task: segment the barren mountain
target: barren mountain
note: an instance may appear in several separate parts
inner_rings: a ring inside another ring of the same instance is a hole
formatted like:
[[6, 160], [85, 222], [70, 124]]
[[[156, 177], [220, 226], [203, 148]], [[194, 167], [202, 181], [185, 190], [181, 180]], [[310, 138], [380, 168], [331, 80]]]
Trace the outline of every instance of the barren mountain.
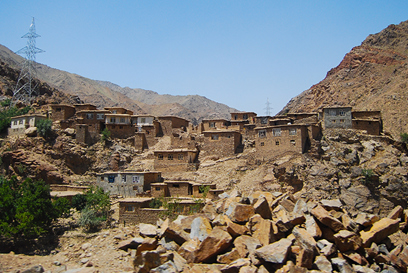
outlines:
[[[117, 106], [124, 107], [137, 113], [146, 113], [158, 116], [163, 115], [176, 115], [190, 120], [196, 124], [204, 118], [215, 117], [229, 118], [229, 113], [237, 110], [216, 102], [210, 100], [202, 96], [195, 95], [183, 96], [161, 95], [155, 92], [141, 89], [132, 89], [128, 87], [123, 88], [115, 84], [109, 82], [92, 80], [81, 76], [56, 69], [40, 64], [36, 65], [38, 79], [59, 90], [71, 96], [77, 96], [84, 102], [94, 104], [101, 108], [111, 106]], [[19, 65], [24, 59], [20, 56], [15, 54], [5, 47], [0, 45], [0, 61], [17, 70], [19, 69]], [[8, 90], [9, 95], [15, 85], [10, 83], [4, 90]], [[0, 74], [0, 78], [5, 77], [5, 74]]]
[[328, 72], [326, 78], [294, 98], [281, 110], [280, 114], [288, 113], [313, 112], [320, 110], [324, 107], [337, 105], [352, 106], [354, 110], [381, 110], [384, 124], [384, 130], [397, 137], [403, 132], [408, 132], [408, 125], [405, 121], [408, 110], [407, 98], [408, 68], [408, 20], [397, 25], [391, 25], [379, 33], [367, 37], [360, 46], [356, 46], [347, 54], [339, 65]]

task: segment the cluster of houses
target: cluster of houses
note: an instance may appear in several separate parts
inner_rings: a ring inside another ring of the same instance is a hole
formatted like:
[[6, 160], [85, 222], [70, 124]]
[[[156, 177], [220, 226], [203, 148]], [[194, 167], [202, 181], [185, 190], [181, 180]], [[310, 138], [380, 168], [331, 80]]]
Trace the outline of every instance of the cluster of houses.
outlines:
[[[56, 104], [49, 105], [44, 115], [34, 114], [12, 117], [9, 135], [23, 134], [27, 128], [35, 126], [37, 120], [49, 118], [62, 129], [75, 128], [75, 138], [79, 142], [91, 145], [100, 140], [101, 132], [106, 129], [110, 131], [111, 138], [128, 139], [139, 152], [151, 148], [164, 136], [170, 136], [172, 148], [164, 150], [154, 150], [154, 171], [138, 172], [129, 170], [103, 173], [97, 175], [97, 184], [112, 194], [124, 197], [120, 202], [121, 215], [127, 215], [133, 219], [135, 208], [146, 208], [151, 198], [176, 196], [186, 198], [199, 197], [202, 184], [189, 181], [164, 181], [160, 173], [194, 171], [198, 169], [200, 161], [209, 156], [230, 157], [242, 152], [248, 146], [256, 149], [255, 156], [260, 158], [271, 157], [287, 152], [306, 153], [321, 138], [323, 130], [337, 128], [359, 130], [372, 135], [380, 135], [382, 131], [381, 111], [353, 111], [351, 107], [328, 107], [317, 113], [297, 113], [274, 116], [258, 116], [253, 112], [243, 112], [231, 113], [231, 119], [205, 119], [198, 125], [191, 124], [188, 120], [174, 116], [134, 115], [132, 111], [119, 107], [105, 107], [102, 111], [92, 104], [64, 105]], [[209, 197], [215, 197], [220, 192], [214, 185], [210, 184]]]

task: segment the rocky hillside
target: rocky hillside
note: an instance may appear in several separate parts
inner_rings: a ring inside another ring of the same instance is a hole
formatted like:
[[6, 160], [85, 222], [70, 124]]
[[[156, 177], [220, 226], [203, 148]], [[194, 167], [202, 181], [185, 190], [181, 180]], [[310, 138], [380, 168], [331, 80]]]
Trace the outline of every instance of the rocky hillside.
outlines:
[[406, 120], [406, 114], [408, 110], [408, 20], [397, 25], [391, 25], [379, 33], [373, 35], [369, 35], [361, 45], [355, 47], [347, 54], [339, 65], [328, 72], [326, 78], [291, 100], [280, 113], [314, 112], [320, 110], [324, 107], [337, 105], [344, 106], [352, 106], [354, 110], [381, 110], [384, 123], [384, 130], [397, 137], [403, 132], [408, 132], [408, 124]]
[[[204, 118], [215, 117], [230, 118], [229, 113], [237, 110], [197, 95], [182, 96], [160, 95], [156, 92], [140, 89], [123, 88], [110, 82], [96, 81], [81, 76], [56, 69], [41, 64], [37, 64], [37, 75], [38, 79], [52, 87], [61, 91], [69, 96], [76, 96], [85, 102], [94, 104], [101, 108], [111, 106], [117, 106], [124, 107], [138, 113], [146, 113], [158, 116], [163, 115], [176, 115], [188, 119], [197, 124]], [[23, 58], [15, 54], [5, 47], [0, 44], [0, 61], [12, 68], [19, 70], [19, 63], [22, 63]], [[0, 81], [5, 82], [3, 89], [8, 90], [2, 94], [10, 94], [15, 86], [13, 83], [7, 84], [3, 78], [8, 76], [0, 71]]]

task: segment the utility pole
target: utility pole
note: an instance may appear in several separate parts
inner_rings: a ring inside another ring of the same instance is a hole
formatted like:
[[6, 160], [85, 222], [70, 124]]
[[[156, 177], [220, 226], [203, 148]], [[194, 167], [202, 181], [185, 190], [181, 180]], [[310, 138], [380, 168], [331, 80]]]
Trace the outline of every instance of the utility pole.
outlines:
[[27, 104], [31, 104], [34, 95], [38, 95], [36, 91], [37, 84], [33, 86], [33, 79], [36, 75], [36, 70], [34, 66], [35, 62], [35, 55], [38, 53], [46, 52], [36, 47], [36, 38], [42, 37], [36, 33], [35, 21], [33, 16], [32, 22], [29, 28], [29, 32], [20, 38], [27, 38], [27, 45], [23, 48], [16, 52], [16, 54], [26, 54], [25, 60], [22, 65], [21, 71], [19, 77], [17, 81], [16, 87], [13, 93], [12, 103], [15, 104], [18, 100]]
[[266, 107], [264, 108], [266, 113], [266, 116], [270, 116], [271, 114], [271, 110], [272, 108], [270, 106], [269, 100], [267, 97]]

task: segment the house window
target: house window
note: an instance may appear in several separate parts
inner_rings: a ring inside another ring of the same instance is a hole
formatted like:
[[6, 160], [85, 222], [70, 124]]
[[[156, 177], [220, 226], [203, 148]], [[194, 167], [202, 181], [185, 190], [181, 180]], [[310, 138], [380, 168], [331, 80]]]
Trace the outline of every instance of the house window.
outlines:
[[113, 117], [111, 117], [110, 120], [111, 123], [115, 123], [116, 121], [117, 120]]
[[141, 123], [146, 123], [146, 118], [141, 118]]
[[56, 108], [56, 112], [61, 112], [62, 110], [62, 108]]
[[119, 126], [119, 129], [123, 129], [123, 126]]
[[104, 118], [104, 114], [97, 114], [96, 116], [98, 120], [103, 120]]
[[294, 140], [290, 140], [290, 144], [294, 146], [296, 146], [296, 141]]
[[336, 116], [337, 115], [336, 110], [332, 109], [330, 110], [329, 111], [329, 115], [332, 116]]
[[297, 129], [295, 128], [290, 128], [289, 131], [289, 135], [296, 135], [297, 133]]
[[172, 187], [177, 188], [181, 187], [180, 186], [179, 184], [172, 184]]
[[210, 122], [209, 125], [210, 128], [215, 128], [215, 122]]
[[344, 123], [345, 120], [344, 119], [340, 119], [339, 121], [340, 123]]
[[275, 128], [273, 129], [272, 130], [273, 136], [281, 136], [281, 128]]
[[184, 155], [182, 154], [178, 154], [178, 160], [183, 160], [184, 159]]
[[159, 187], [155, 187], [156, 192], [157, 191], [161, 191], [161, 188]]
[[173, 154], [169, 154], [168, 156], [168, 160], [173, 160]]
[[258, 134], [259, 136], [259, 138], [265, 138], [266, 136], [266, 130], [259, 130]]
[[115, 181], [115, 176], [111, 175], [109, 176], [108, 177], [108, 182], [110, 183], [114, 183]]
[[122, 182], [126, 182], [126, 175], [123, 175], [122, 178]]
[[237, 120], [238, 118], [238, 116], [236, 115], [234, 115], [234, 119]]
[[268, 122], [268, 118], [266, 117], [262, 117], [261, 120], [261, 124], [267, 124]]
[[86, 115], [87, 119], [93, 119], [94, 117], [93, 113], [87, 113]]
[[126, 211], [131, 212], [135, 210], [134, 207], [135, 206], [127, 205], [125, 209]]
[[276, 142], [275, 140], [275, 145], [278, 146], [280, 145], [280, 143], [278, 139]]
[[244, 114], [243, 117], [244, 120], [248, 119], [248, 114]]
[[13, 125], [17, 125], [17, 121], [13, 121]]
[[123, 123], [125, 123], [125, 118], [120, 118], [120, 122]]
[[332, 119], [334, 120], [331, 120], [332, 123], [336, 123], [336, 120]]
[[218, 140], [219, 138], [218, 134], [213, 134], [215, 135], [211, 135], [211, 140]]
[[158, 154], [158, 160], [163, 160], [163, 154]]
[[19, 124], [23, 124], [23, 120], [19, 120]]
[[264, 142], [262, 142], [261, 141], [260, 146], [264, 146]]
[[231, 138], [231, 135], [227, 135], [227, 138]]
[[339, 113], [340, 116], [345, 116], [345, 111], [344, 110], [340, 110]]
[[133, 183], [139, 183], [140, 178], [138, 177], [140, 176], [133, 176], [132, 179]]
[[113, 114], [117, 114], [117, 110], [113, 110], [112, 112]]

